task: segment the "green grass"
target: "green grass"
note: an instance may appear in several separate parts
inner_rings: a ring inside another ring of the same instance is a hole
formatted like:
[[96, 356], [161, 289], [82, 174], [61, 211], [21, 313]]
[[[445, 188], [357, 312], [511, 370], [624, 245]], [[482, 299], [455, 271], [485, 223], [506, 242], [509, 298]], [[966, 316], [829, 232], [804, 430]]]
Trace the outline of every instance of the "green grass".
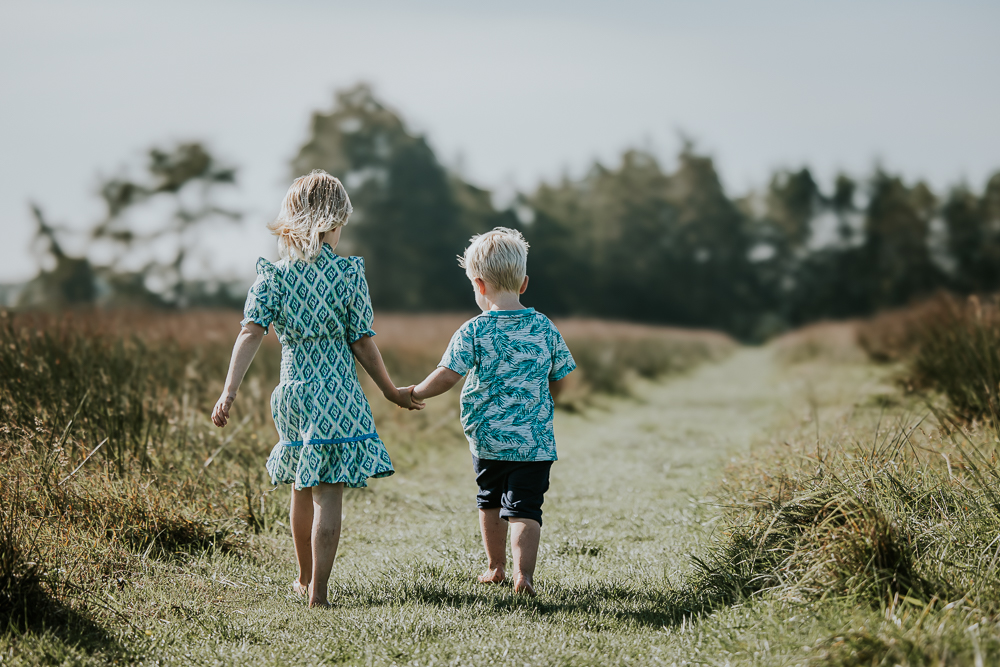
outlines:
[[[664, 664], [763, 665], [786, 664], [894, 665], [990, 664], [999, 658], [997, 512], [990, 497], [994, 469], [991, 431], [923, 421], [922, 403], [891, 383], [892, 370], [817, 353], [790, 365], [770, 348], [745, 349], [665, 382], [632, 379], [626, 396], [591, 396], [585, 409], [556, 415], [560, 455], [547, 498], [538, 579], [540, 598], [525, 601], [506, 587], [483, 587], [472, 582], [484, 564], [474, 505], [475, 484], [453, 393], [412, 414], [375, 402], [376, 418], [399, 474], [345, 494], [344, 534], [332, 581], [334, 610], [310, 610], [287, 589], [295, 566], [287, 524], [288, 488], [271, 489], [261, 472], [272, 438], [265, 399], [276, 349], [265, 347], [235, 412], [240, 431], [214, 431], [206, 422], [230, 342], [175, 344], [95, 338], [81, 342], [90, 355], [125, 355], [135, 382], [148, 389], [140, 412], [133, 401], [92, 406], [85, 390], [18, 394], [15, 385], [39, 374], [2, 376], [4, 409], [21, 410], [0, 439], [0, 593], [31, 601], [0, 633], [2, 664], [496, 664], [565, 665]], [[64, 342], [31, 332], [14, 344], [36, 346], [2, 362], [51, 370]], [[99, 453], [60, 486], [123, 413], [130, 414], [130, 446]], [[33, 406], [7, 407], [29, 395]], [[78, 358], [81, 369], [104, 365]], [[107, 388], [95, 380], [94, 397]]]

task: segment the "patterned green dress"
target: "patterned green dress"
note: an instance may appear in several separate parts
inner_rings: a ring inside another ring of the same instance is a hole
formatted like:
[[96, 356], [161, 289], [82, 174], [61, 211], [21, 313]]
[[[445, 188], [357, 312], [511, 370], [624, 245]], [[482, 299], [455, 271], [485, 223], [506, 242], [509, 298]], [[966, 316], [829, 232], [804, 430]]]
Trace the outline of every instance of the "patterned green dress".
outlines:
[[315, 262], [281, 260], [273, 264], [262, 258], [256, 263], [258, 276], [247, 297], [242, 325], [254, 321], [267, 329], [272, 323], [282, 346], [280, 382], [271, 395], [272, 415], [280, 440], [271, 451], [266, 467], [274, 484], [292, 483], [297, 490], [320, 484], [342, 482], [348, 487], [366, 487], [368, 477], [385, 477], [395, 473], [387, 452], [377, 433], [370, 406], [360, 386], [350, 345], [365, 335], [374, 336], [371, 326], [373, 315], [362, 257], [340, 257], [325, 243]]

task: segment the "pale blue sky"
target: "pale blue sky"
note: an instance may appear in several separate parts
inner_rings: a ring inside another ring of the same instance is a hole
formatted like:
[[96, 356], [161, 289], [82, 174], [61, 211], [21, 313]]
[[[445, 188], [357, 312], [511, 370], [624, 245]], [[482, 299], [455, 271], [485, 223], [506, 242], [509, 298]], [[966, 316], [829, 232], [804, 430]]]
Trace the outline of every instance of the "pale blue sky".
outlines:
[[763, 184], [773, 168], [809, 164], [825, 180], [841, 169], [868, 174], [877, 160], [912, 179], [925, 178], [939, 188], [963, 179], [977, 188], [1000, 164], [1000, 39], [1000, 3], [899, 1], [547, 2], [510, 1], [472, 9], [467, 2], [187, 2], [62, 2], [3, 0], [0, 17], [0, 282], [20, 281], [34, 274], [27, 200], [37, 200], [57, 222], [85, 225], [101, 215], [94, 191], [99, 176], [141, 162], [145, 147], [181, 139], [204, 139], [219, 156], [241, 167], [240, 188], [228, 199], [248, 213], [246, 226], [214, 232], [205, 262], [217, 275], [251, 276], [256, 254], [275, 254], [262, 222], [275, 213], [288, 181], [288, 161], [306, 135], [310, 111], [330, 108], [333, 90], [365, 79], [418, 130], [425, 133], [445, 163], [501, 196], [567, 172], [579, 174], [595, 159], [611, 162], [627, 146], [649, 147], [670, 164], [681, 129], [715, 157], [726, 185], [734, 195]]

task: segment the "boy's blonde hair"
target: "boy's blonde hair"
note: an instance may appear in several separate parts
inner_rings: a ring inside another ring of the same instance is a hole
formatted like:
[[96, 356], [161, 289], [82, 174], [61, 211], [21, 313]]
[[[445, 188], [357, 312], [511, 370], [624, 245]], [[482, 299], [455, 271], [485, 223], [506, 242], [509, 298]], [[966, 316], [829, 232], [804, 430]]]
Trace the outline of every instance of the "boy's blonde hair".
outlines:
[[464, 255], [459, 257], [459, 265], [466, 270], [466, 274], [470, 279], [479, 278], [498, 290], [518, 293], [521, 289], [526, 273], [526, 264], [529, 245], [519, 231], [502, 227], [498, 227], [489, 232], [472, 237]]
[[276, 220], [268, 224], [268, 228], [277, 238], [280, 258], [292, 260], [296, 258], [311, 262], [318, 257], [321, 247], [321, 238], [324, 233], [346, 224], [353, 209], [345, 188], [339, 180], [322, 170], [317, 169], [307, 175], [297, 178], [292, 184], [284, 197], [279, 215]]

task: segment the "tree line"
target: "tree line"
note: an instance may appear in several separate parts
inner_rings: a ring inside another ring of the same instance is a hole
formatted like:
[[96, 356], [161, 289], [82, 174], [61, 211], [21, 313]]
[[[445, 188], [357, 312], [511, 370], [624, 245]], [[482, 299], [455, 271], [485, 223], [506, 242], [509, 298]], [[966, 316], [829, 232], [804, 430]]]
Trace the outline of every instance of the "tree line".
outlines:
[[[614, 167], [595, 163], [584, 177], [542, 184], [504, 208], [495, 207], [490, 194], [443, 167], [424, 137], [411, 131], [399, 114], [381, 102], [365, 84], [337, 93], [333, 109], [312, 115], [309, 137], [291, 163], [291, 176], [322, 168], [344, 181], [356, 210], [343, 234], [342, 251], [364, 256], [374, 305], [383, 310], [420, 311], [469, 310], [472, 290], [455, 260], [472, 235], [500, 225], [519, 229], [528, 238], [531, 285], [524, 302], [552, 315], [579, 315], [722, 329], [746, 340], [760, 340], [788, 328], [821, 319], [861, 316], [904, 304], [940, 289], [966, 293], [1000, 290], [1000, 171], [979, 190], [963, 183], [937, 195], [923, 182], [912, 183], [879, 168], [862, 180], [842, 173], [827, 190], [819, 185], [808, 168], [775, 172], [764, 191], [736, 198], [726, 194], [712, 160], [687, 143], [669, 171], [649, 152], [628, 149]], [[233, 170], [216, 165], [201, 145], [160, 152], [152, 160], [150, 185], [121, 181], [101, 191], [108, 206], [107, 220], [95, 230], [126, 248], [135, 243], [123, 214], [134, 201], [178, 191], [195, 180], [203, 190], [233, 181]], [[221, 294], [182, 280], [183, 245], [173, 264], [159, 269], [169, 289], [153, 290], [163, 304], [222, 302]], [[233, 217], [205, 200], [197, 210], [177, 213], [172, 220], [186, 231], [207, 218]], [[123, 282], [136, 290], [136, 277]]]
[[378, 307], [400, 310], [468, 309], [470, 288], [454, 260], [472, 234], [500, 225], [518, 228], [530, 242], [528, 303], [552, 315], [580, 315], [718, 328], [745, 339], [761, 339], [785, 329], [820, 319], [853, 317], [904, 304], [939, 289], [976, 293], [1000, 289], [1000, 171], [979, 192], [961, 184], [939, 197], [924, 183], [909, 184], [901, 177], [879, 170], [864, 180], [840, 174], [830, 190], [821, 189], [808, 168], [774, 173], [765, 191], [734, 199], [725, 193], [712, 159], [686, 144], [669, 172], [649, 153], [630, 149], [613, 168], [596, 163], [583, 178], [543, 184], [504, 210], [494, 208], [489, 194], [443, 168], [424, 138], [408, 131], [403, 120], [362, 85], [338, 94], [332, 111], [313, 114], [310, 137], [293, 161], [294, 174], [321, 167], [344, 180], [357, 210], [343, 236], [353, 251], [366, 257], [373, 297]]

